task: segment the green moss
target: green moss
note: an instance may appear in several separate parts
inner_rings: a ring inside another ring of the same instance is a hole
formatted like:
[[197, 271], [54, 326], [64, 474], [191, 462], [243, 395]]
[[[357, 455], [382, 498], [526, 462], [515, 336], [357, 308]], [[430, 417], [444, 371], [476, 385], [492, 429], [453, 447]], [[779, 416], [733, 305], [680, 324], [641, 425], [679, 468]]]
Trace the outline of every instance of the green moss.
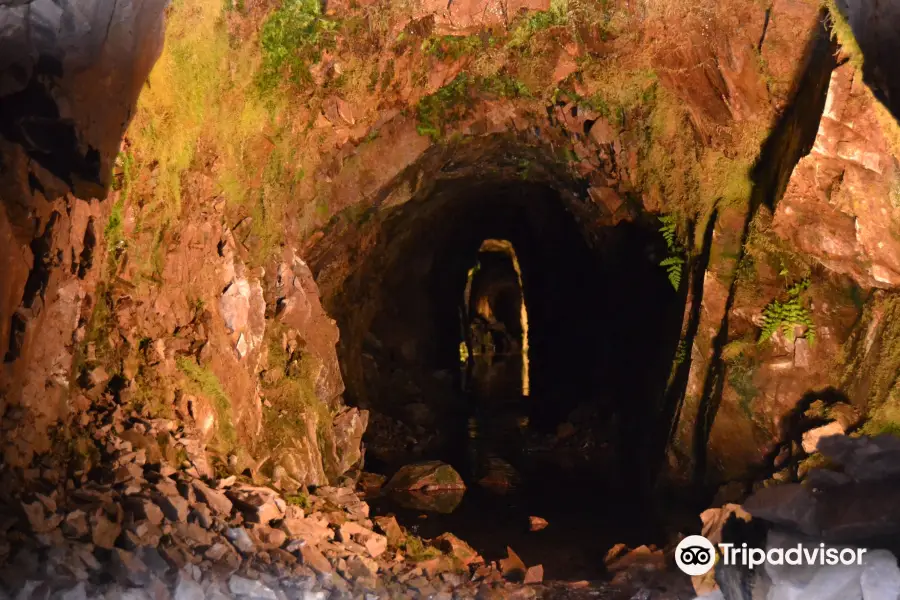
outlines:
[[487, 77], [472, 76], [467, 73], [461, 73], [452, 81], [431, 94], [422, 98], [417, 105], [418, 130], [419, 134], [429, 136], [436, 142], [443, 137], [450, 125], [463, 119], [470, 113], [479, 95], [485, 95], [509, 98], [526, 97], [530, 94], [526, 85], [517, 79], [502, 73]]
[[417, 129], [420, 135], [427, 135], [436, 141], [443, 136], [447, 124], [462, 119], [470, 109], [473, 103], [470, 87], [472, 79], [468, 74], [462, 73], [449, 83], [439, 89], [434, 93], [421, 99], [417, 106], [418, 125]]
[[425, 544], [421, 538], [413, 535], [407, 535], [405, 539], [399, 546], [408, 559], [414, 562], [420, 562], [441, 556], [441, 553], [437, 548]]
[[436, 483], [440, 485], [450, 485], [458, 482], [458, 476], [448, 464], [440, 467], [436, 470], [434, 475]]
[[296, 506], [301, 508], [305, 510], [309, 510], [311, 506], [310, 500], [308, 494], [304, 493], [299, 493], [297, 494], [289, 494], [285, 496], [285, 500], [288, 505]]
[[894, 422], [900, 423], [900, 391], [898, 387], [898, 374], [900, 370], [900, 297], [893, 295], [875, 294], [867, 305], [859, 322], [843, 348], [841, 355], [836, 361], [838, 367], [843, 367], [843, 375], [839, 383], [841, 388], [853, 390], [857, 402], [865, 401], [868, 415], [868, 427], [874, 430]]
[[130, 153], [120, 153], [118, 161], [121, 171], [114, 179], [114, 189], [121, 192], [116, 201], [113, 205], [106, 225], [104, 229], [104, 236], [106, 240], [108, 261], [108, 267], [110, 271], [114, 271], [120, 255], [125, 246], [124, 225], [124, 207], [129, 198], [134, 186], [134, 156]]
[[104, 228], [104, 235], [106, 240], [108, 257], [110, 269], [114, 270], [120, 252], [123, 248], [125, 243], [124, 234], [124, 200], [120, 197], [113, 205], [106, 225]]
[[506, 46], [511, 49], [518, 49], [525, 48], [535, 34], [553, 27], [564, 26], [569, 23], [569, 0], [551, 0], [549, 9], [545, 11], [535, 12], [522, 19], [513, 27], [512, 32], [508, 38]]
[[465, 37], [445, 35], [446, 36], [431, 36], [425, 39], [422, 44], [421, 49], [426, 55], [434, 56], [441, 60], [451, 59], [452, 60], [457, 60], [464, 56], [475, 54], [484, 47], [481, 37], [476, 35], [464, 36]]
[[290, 81], [296, 84], [305, 84], [311, 81], [309, 66], [320, 58], [322, 49], [333, 44], [333, 34], [336, 28], [336, 23], [323, 17], [321, 0], [285, 0], [282, 5], [269, 16], [262, 28], [260, 39], [263, 56], [263, 63], [257, 80], [261, 92], [267, 92], [278, 86], [282, 77], [286, 75]]
[[835, 467], [835, 465], [820, 453], [815, 453], [800, 462], [797, 466], [797, 475], [799, 479], [803, 479], [814, 469], [827, 469]]
[[863, 67], [864, 59], [863, 53], [859, 46], [850, 24], [837, 5], [836, 0], [824, 0], [824, 6], [828, 9], [832, 34], [849, 58], [854, 67], [861, 72]]
[[753, 419], [753, 413], [752, 404], [755, 398], [759, 395], [759, 391], [753, 381], [757, 366], [753, 360], [748, 357], [742, 355], [729, 362], [727, 366], [727, 377], [730, 385], [738, 395], [738, 399], [741, 410], [747, 418]]
[[312, 419], [316, 426], [316, 443], [324, 450], [328, 444], [328, 438], [331, 434], [331, 413], [327, 405], [318, 399], [315, 390], [313, 371], [315, 360], [311, 355], [299, 352], [289, 355], [282, 343], [283, 328], [274, 324], [267, 330], [268, 364], [267, 370], [274, 376], [263, 378], [263, 394], [266, 402], [263, 408], [263, 433], [254, 443], [255, 448], [272, 454], [295, 444], [295, 440], [306, 439], [309, 435], [309, 424]]
[[177, 366], [189, 380], [195, 392], [205, 397], [212, 402], [217, 418], [217, 439], [223, 446], [222, 450], [231, 452], [237, 445], [237, 437], [232, 418], [232, 404], [219, 379], [210, 369], [198, 365], [192, 358], [180, 357], [177, 361]]
[[861, 429], [861, 433], [867, 436], [874, 437], [880, 435], [892, 435], [900, 438], [900, 420], [893, 420], [887, 421], [879, 419], [878, 420], [868, 421]]

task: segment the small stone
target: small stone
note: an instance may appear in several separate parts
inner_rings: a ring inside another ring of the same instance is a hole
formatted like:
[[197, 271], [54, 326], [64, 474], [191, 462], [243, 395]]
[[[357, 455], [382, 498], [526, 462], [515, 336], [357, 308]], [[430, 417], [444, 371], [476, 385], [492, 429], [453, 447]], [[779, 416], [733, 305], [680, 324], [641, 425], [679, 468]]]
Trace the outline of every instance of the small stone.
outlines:
[[163, 520], [164, 516], [162, 511], [159, 506], [149, 499], [145, 498], [133, 498], [127, 501], [126, 505], [138, 519], [145, 519], [155, 525], [159, 525]]
[[93, 543], [98, 547], [106, 549], [113, 549], [116, 540], [121, 532], [121, 525], [110, 520], [101, 513], [91, 516], [91, 530]]
[[378, 565], [374, 560], [368, 559], [362, 556], [352, 556], [347, 561], [347, 574], [356, 579], [369, 579], [374, 578], [378, 570]]
[[312, 518], [307, 517], [302, 519], [283, 519], [282, 526], [285, 532], [293, 538], [299, 537], [314, 545], [326, 540], [334, 539], [334, 533], [330, 528], [318, 521]]
[[529, 516], [529, 531], [536, 532], [542, 530], [548, 526], [548, 521], [540, 517], [534, 516]]
[[544, 573], [542, 565], [534, 565], [536, 566], [529, 567], [525, 573], [524, 584], [536, 584], [542, 582]]
[[252, 600], [277, 600], [277, 596], [275, 592], [258, 580], [252, 580], [233, 574], [228, 583], [229, 589], [235, 595]]
[[333, 570], [331, 564], [319, 550], [308, 544], [304, 544], [300, 549], [303, 563], [319, 573], [331, 573]]
[[395, 517], [391, 516], [385, 517], [376, 517], [374, 520], [377, 527], [384, 533], [387, 538], [388, 544], [393, 547], [397, 547], [402, 544], [406, 537], [403, 532]]
[[253, 487], [247, 486], [230, 490], [227, 494], [237, 508], [241, 510], [247, 522], [259, 523], [265, 525], [273, 520], [283, 518], [287, 506], [283, 499], [279, 497], [277, 493], [270, 489], [262, 487]]
[[222, 542], [216, 542], [208, 548], [204, 555], [208, 559], [214, 561], [219, 561], [230, 552], [230, 547], [226, 544]]
[[445, 533], [435, 538], [434, 543], [440, 550], [456, 559], [465, 566], [472, 564], [483, 562], [483, 558], [470, 545], [451, 533]]
[[281, 547], [287, 539], [287, 535], [284, 531], [265, 526], [252, 529], [254, 536], [259, 543], [259, 547], [264, 550]]
[[503, 577], [513, 579], [520, 579], [526, 575], [526, 566], [519, 556], [513, 551], [511, 547], [507, 546], [508, 558], [499, 560], [499, 564]]
[[793, 365], [798, 368], [808, 368], [811, 363], [811, 356], [810, 346], [808, 340], [804, 338], [797, 338], [794, 343], [794, 356]]
[[54, 600], [88, 600], [87, 593], [85, 587], [85, 583], [81, 581], [73, 587], [62, 592], [58, 592], [54, 594]]
[[79, 539], [86, 537], [90, 530], [86, 513], [82, 510], [74, 510], [68, 514], [62, 524], [62, 530], [67, 537]]
[[437, 461], [428, 461], [404, 466], [393, 476], [388, 484], [388, 488], [392, 490], [419, 491], [429, 492], [447, 490], [465, 490], [465, 485], [461, 477], [450, 465]]
[[56, 528], [62, 520], [62, 515], [52, 515], [49, 517], [45, 517], [45, 507], [43, 503], [38, 500], [31, 503], [21, 503], [32, 529], [36, 533], [46, 533]]
[[226, 496], [223, 492], [214, 490], [199, 480], [194, 480], [192, 484], [196, 493], [200, 500], [207, 504], [212, 510], [221, 515], [229, 516], [232, 512], [233, 504]]
[[387, 540], [385, 536], [376, 533], [372, 533], [364, 538], [363, 544], [372, 558], [376, 558], [385, 552], [387, 548]]
[[154, 497], [154, 501], [168, 519], [174, 522], [186, 522], [189, 511], [189, 505], [187, 501], [176, 493], [176, 495], [167, 496], [157, 495]]
[[191, 516], [200, 526], [207, 529], [211, 528], [213, 522], [213, 518], [209, 508], [206, 504], [198, 503], [192, 507]]
[[[232, 487], [235, 483], [237, 478], [233, 475], [220, 479], [216, 486], [218, 489], [224, 489]], [[230, 466], [236, 466], [237, 459], [235, 455], [230, 455], [228, 461]], [[234, 465], [232, 465], [232, 458], [234, 458]]]
[[184, 571], [180, 571], [174, 593], [173, 600], [204, 600], [205, 596], [203, 588], [197, 583]]
[[237, 549], [246, 554], [254, 552], [256, 548], [253, 541], [245, 529], [241, 527], [228, 529], [226, 532], [226, 536], [234, 545]]
[[215, 538], [214, 534], [195, 523], [176, 523], [175, 530], [179, 536], [185, 540], [190, 544], [194, 546], [208, 546], [212, 544]]

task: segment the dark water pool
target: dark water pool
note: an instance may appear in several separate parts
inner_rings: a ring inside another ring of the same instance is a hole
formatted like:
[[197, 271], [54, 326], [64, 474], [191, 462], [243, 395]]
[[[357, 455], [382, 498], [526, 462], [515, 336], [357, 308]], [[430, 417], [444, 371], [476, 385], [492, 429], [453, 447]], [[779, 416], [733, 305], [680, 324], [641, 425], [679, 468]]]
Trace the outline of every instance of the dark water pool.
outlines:
[[[604, 555], [614, 544], [623, 542], [631, 546], [664, 542], [664, 533], [648, 503], [611, 486], [605, 486], [601, 478], [583, 474], [577, 475], [543, 470], [537, 473], [522, 473], [522, 484], [505, 494], [498, 494], [471, 483], [458, 507], [449, 515], [404, 508], [387, 495], [369, 499], [373, 516], [393, 514], [404, 527], [427, 540], [449, 531], [469, 543], [488, 561], [505, 558], [507, 546], [511, 547], [528, 566], [543, 564], [545, 579], [564, 580], [596, 580], [604, 577]], [[529, 531], [529, 516], [539, 516], [550, 524], [540, 532]]]

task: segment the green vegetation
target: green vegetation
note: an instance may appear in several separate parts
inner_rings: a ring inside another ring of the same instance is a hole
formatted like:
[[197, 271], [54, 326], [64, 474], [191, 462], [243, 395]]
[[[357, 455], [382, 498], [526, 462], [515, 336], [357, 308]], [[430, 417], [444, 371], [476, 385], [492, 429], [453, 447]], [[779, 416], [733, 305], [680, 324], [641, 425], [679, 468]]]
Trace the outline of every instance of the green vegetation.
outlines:
[[422, 51], [427, 55], [436, 57], [441, 60], [451, 59], [452, 60], [458, 60], [464, 56], [473, 55], [484, 48], [484, 44], [480, 36], [474, 35], [461, 37], [457, 36], [443, 35], [445, 36], [431, 36], [425, 39], [421, 46]]
[[538, 32], [554, 27], [567, 25], [569, 21], [569, 0], [551, 0], [549, 10], [540, 12], [534, 12], [519, 22], [510, 35], [506, 45], [510, 49], [518, 49], [526, 47], [534, 35]]
[[681, 255], [683, 254], [683, 249], [677, 239], [677, 225], [675, 219], [668, 215], [664, 215], [658, 218], [662, 224], [659, 230], [662, 234], [666, 242], [669, 256], [659, 263], [661, 266], [666, 268], [668, 278], [676, 292], [680, 287], [683, 266], [685, 262]]
[[[175, 2], [168, 14], [166, 44], [140, 96], [135, 116], [126, 135], [127, 154], [123, 155], [123, 202], [135, 208], [135, 225], [126, 245], [139, 276], [157, 285], [165, 262], [166, 247], [174, 226], [183, 216], [185, 197], [194, 202], [209, 201], [209, 197], [198, 198], [188, 173], [202, 163], [204, 174], [213, 176], [215, 192], [226, 199], [226, 219], [234, 223], [249, 215], [253, 218], [247, 241], [251, 262], [257, 263], [275, 252], [283, 236], [283, 215], [302, 176], [305, 151], [286, 132], [285, 119], [289, 117], [283, 85], [274, 87], [262, 97], [258, 92], [266, 65], [273, 70], [282, 56], [281, 71], [290, 70], [294, 58], [303, 55], [302, 48], [294, 54], [291, 44], [304, 45], [309, 38], [309, 27], [326, 27], [287, 19], [312, 8], [312, 2], [288, 2], [274, 13], [265, 32], [265, 46], [230, 39], [228, 20], [242, 18], [236, 11], [224, 9], [220, 0], [196, 0]], [[136, 179], [129, 174], [138, 172], [146, 175]]]
[[851, 63], [858, 71], [862, 71], [864, 59], [863, 54], [853, 33], [852, 28], [838, 6], [836, 0], [824, 0], [824, 4], [829, 13], [831, 30], [832, 34], [849, 58]]
[[729, 362], [727, 369], [727, 375], [728, 381], [731, 386], [738, 395], [739, 405], [743, 413], [749, 418], [753, 419], [752, 404], [753, 400], [759, 395], [759, 390], [755, 385], [753, 380], [756, 370], [756, 365], [752, 358], [742, 355]]
[[518, 97], [527, 96], [529, 92], [522, 82], [514, 78], [500, 74], [490, 77], [479, 77], [461, 73], [452, 81], [431, 94], [421, 99], [417, 106], [418, 125], [417, 129], [420, 135], [426, 135], [437, 141], [443, 137], [449, 125], [466, 117], [472, 109], [479, 94], [485, 94], [503, 97]]
[[309, 495], [305, 493], [300, 493], [296, 494], [289, 494], [285, 495], [285, 500], [288, 505], [296, 506], [301, 508], [305, 510], [310, 510], [311, 506]]
[[125, 243], [124, 234], [124, 203], [121, 197], [113, 205], [106, 225], [104, 228], [104, 234], [107, 244], [107, 251], [111, 262], [115, 263], [117, 254], [121, 250]]
[[85, 336], [81, 343], [77, 345], [73, 361], [73, 374], [76, 378], [82, 375], [87, 368], [102, 364], [110, 375], [121, 373], [123, 356], [121, 351], [116, 350], [110, 340], [111, 332], [116, 331], [116, 324], [114, 320], [114, 302], [106, 284], [101, 282], [98, 286], [94, 295], [95, 303], [85, 329]]
[[777, 331], [781, 330], [787, 339], [792, 341], [795, 336], [795, 327], [806, 327], [805, 337], [812, 345], [815, 341], [815, 327], [808, 309], [805, 305], [802, 294], [809, 288], [809, 279], [805, 279], [790, 287], [787, 292], [787, 297], [786, 301], [773, 300], [763, 309], [763, 323], [759, 341], [760, 345], [770, 339]]
[[316, 396], [311, 372], [313, 357], [296, 351], [289, 355], [282, 343], [282, 328], [272, 325], [267, 332], [268, 358], [267, 376], [263, 380], [263, 393], [265, 400], [263, 411], [263, 435], [254, 442], [254, 450], [259, 449], [272, 454], [293, 446], [295, 441], [307, 438], [313, 426], [316, 430], [317, 440], [321, 447], [325, 447], [326, 437], [330, 435], [331, 412]]
[[260, 42], [263, 52], [263, 63], [257, 80], [261, 92], [266, 93], [277, 87], [285, 75], [295, 84], [303, 84], [312, 82], [308, 67], [320, 58], [322, 49], [333, 44], [333, 33], [336, 28], [336, 22], [323, 18], [321, 0], [284, 0], [282, 6], [271, 14], [263, 25]]
[[856, 387], [865, 395], [870, 429], [877, 429], [895, 422], [900, 424], [900, 386], [897, 381], [900, 370], [900, 297], [893, 295], [876, 295], [867, 305], [855, 332], [847, 342], [837, 363], [843, 366], [843, 376], [838, 384], [845, 389]]
[[238, 440], [232, 419], [232, 404], [219, 379], [210, 369], [198, 365], [193, 359], [186, 357], [179, 357], [177, 361], [177, 366], [190, 381], [195, 392], [210, 401], [216, 413], [217, 421], [217, 440], [223, 447], [219, 449], [227, 453], [235, 448]]
[[408, 559], [414, 562], [420, 562], [441, 556], [441, 551], [432, 546], [425, 544], [422, 539], [416, 536], [409, 534], [401, 544], [400, 547]]

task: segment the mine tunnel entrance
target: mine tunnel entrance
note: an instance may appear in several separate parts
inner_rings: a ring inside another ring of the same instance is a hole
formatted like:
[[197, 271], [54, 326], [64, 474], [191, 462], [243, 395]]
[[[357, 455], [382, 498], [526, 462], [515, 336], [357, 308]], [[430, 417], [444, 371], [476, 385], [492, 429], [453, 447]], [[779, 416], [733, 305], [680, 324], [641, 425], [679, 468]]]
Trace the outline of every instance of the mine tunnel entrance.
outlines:
[[[367, 249], [348, 254], [358, 258], [334, 295], [323, 294], [342, 331], [339, 351], [349, 402], [372, 411], [366, 438], [365, 470], [390, 476], [406, 463], [437, 459], [452, 464], [468, 486], [459, 506], [441, 513], [397, 504], [389, 498], [371, 501], [376, 512], [393, 512], [425, 537], [449, 530], [470, 542], [490, 560], [504, 556], [509, 544], [530, 564], [543, 563], [548, 578], [597, 576], [605, 551], [616, 542], [646, 543], [658, 538], [645, 478], [660, 461], [668, 426], [660, 421], [662, 399], [680, 334], [684, 300], [672, 287], [659, 263], [667, 251], [654, 216], [607, 226], [585, 225], [553, 187], [520, 181], [478, 182], [455, 180], [438, 184], [427, 197], [415, 199], [359, 225]], [[545, 518], [551, 525], [538, 533], [528, 531], [528, 516]]]

